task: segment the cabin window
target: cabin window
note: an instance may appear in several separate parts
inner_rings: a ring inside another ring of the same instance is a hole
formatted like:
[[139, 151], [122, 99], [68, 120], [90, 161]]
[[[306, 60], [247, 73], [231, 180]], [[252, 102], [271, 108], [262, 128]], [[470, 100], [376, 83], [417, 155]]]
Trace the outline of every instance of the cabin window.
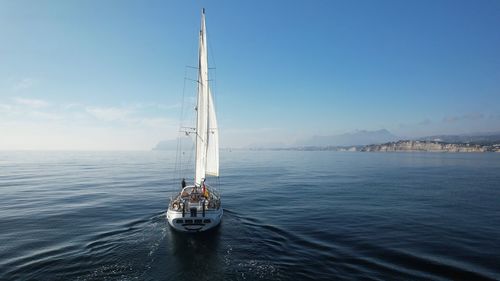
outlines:
[[185, 221], [182, 219], [178, 219], [177, 218], [176, 223], [182, 223]]
[[194, 222], [197, 223], [202, 223], [202, 220], [200, 219], [195, 219]]
[[185, 223], [193, 223], [193, 220], [189, 219], [187, 219], [186, 218]]
[[211, 223], [211, 220], [209, 219], [204, 219], [203, 222], [206, 223]]

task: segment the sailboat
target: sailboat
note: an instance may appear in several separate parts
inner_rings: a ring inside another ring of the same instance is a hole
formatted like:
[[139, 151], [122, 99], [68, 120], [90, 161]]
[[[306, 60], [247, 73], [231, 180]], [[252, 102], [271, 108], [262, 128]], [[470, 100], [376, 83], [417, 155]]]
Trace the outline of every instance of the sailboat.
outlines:
[[213, 98], [212, 94], [209, 87], [207, 47], [205, 17], [205, 10], [202, 8], [201, 23], [199, 38], [198, 87], [196, 113], [196, 127], [192, 133], [195, 135], [195, 170], [194, 183], [188, 186], [183, 179], [180, 192], [171, 199], [167, 212], [167, 218], [169, 223], [174, 229], [185, 232], [198, 232], [207, 230], [219, 225], [223, 215], [223, 209], [221, 205], [221, 198], [217, 189], [205, 183], [207, 176], [219, 176], [219, 151], [217, 121]]

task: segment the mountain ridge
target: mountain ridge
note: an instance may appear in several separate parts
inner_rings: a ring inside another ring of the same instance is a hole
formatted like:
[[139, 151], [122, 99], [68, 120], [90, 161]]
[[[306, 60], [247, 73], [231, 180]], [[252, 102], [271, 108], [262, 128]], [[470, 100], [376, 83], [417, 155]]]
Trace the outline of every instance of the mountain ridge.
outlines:
[[313, 136], [309, 138], [295, 143], [296, 146], [352, 146], [365, 145], [379, 143], [383, 143], [397, 140], [399, 138], [393, 134], [386, 129], [382, 129], [378, 130], [371, 131], [367, 130], [361, 130], [342, 134], [322, 136]]

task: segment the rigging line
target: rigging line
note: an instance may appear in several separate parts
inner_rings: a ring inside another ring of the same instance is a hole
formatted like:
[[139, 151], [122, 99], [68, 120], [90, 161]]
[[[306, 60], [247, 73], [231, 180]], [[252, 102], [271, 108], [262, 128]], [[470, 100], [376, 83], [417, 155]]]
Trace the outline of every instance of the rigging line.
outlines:
[[208, 56], [212, 58], [212, 62], [214, 66], [213, 68], [208, 67], [208, 69], [213, 69], [213, 77], [211, 73], [212, 78], [214, 79], [208, 79], [208, 81], [213, 81], [213, 83], [211, 83], [212, 87], [208, 87], [212, 89], [211, 91], [210, 89], [211, 97], [213, 100], [214, 107], [218, 108], [218, 105], [216, 101], [217, 88], [216, 69], [215, 55], [214, 54], [211, 42], [210, 37], [207, 31], [205, 31], [206, 35], [206, 39], [208, 46], [207, 45]]
[[[193, 153], [195, 149], [195, 139], [193, 140], [192, 134], [189, 134], [189, 138], [188, 138], [192, 143], [190, 151], [189, 149], [189, 154], [187, 158], [184, 157], [184, 161], [182, 161], [182, 173], [185, 179], [187, 175], [186, 176], [187, 169], [189, 169], [192, 161], [193, 155]], [[197, 114], [198, 112], [196, 110], [196, 114], [190, 114], [190, 124], [196, 124], [197, 120]], [[198, 80], [191, 79], [186, 77], [186, 80], [198, 82], [195, 84], [199, 87], [200, 84]], [[197, 135], [196, 129], [196, 127], [193, 133]], [[197, 105], [197, 97], [195, 101]], [[181, 156], [184, 155], [183, 153]]]
[[216, 181], [217, 185], [217, 189], [220, 195], [222, 193], [222, 189], [220, 181], [220, 177], [218, 175]]
[[[198, 80], [189, 78], [184, 78], [187, 80], [189, 80], [200, 84], [204, 84]], [[214, 80], [211, 79], [206, 79], [208, 80], [204, 80], [209, 82]]]
[[201, 83], [199, 82], [201, 81], [193, 79], [189, 78], [185, 78], [185, 80], [189, 80], [197, 83]]
[[[191, 115], [189, 115], [189, 120], [184, 120], [189, 124], [196, 124], [194, 118], [195, 120], [195, 116]], [[187, 74], [185, 78], [187, 80], [196, 82], [197, 86], [199, 82], [200, 81], [187, 77]], [[189, 108], [196, 108], [196, 104], [194, 104], [194, 106], [190, 100], [189, 103]], [[196, 103], [196, 99], [193, 101]], [[184, 119], [185, 115], [184, 117], [183, 115], [183, 121]], [[192, 111], [187, 111], [190, 112]], [[183, 126], [186, 127], [188, 126]]]
[[208, 43], [208, 51], [211, 57], [212, 57], [213, 65], [214, 63], [214, 68], [216, 68], [215, 57], [212, 51], [212, 49], [211, 40], [209, 39], [210, 37], [207, 31], [205, 31], [207, 43]]
[[[208, 44], [208, 48], [207, 46], [209, 57], [211, 57], [212, 58], [213, 68], [210, 68], [210, 67], [207, 69], [212, 69], [216, 70], [216, 62], [215, 57], [212, 46], [209, 34], [206, 31], [206, 39]], [[214, 81], [216, 77], [216, 71], [214, 71]], [[217, 85], [214, 85], [214, 89], [215, 87]], [[215, 81], [214, 82], [215, 84]]]
[[[189, 157], [188, 156], [185, 164], [185, 168], [182, 170], [185, 171], [189, 169], [191, 168], [189, 167], [191, 164], [195, 143], [196, 142], [192, 141], [192, 145], [190, 150], [188, 151], [190, 152]], [[184, 178], [186, 178], [185, 176]]]
[[[182, 145], [181, 134], [178, 134], [177, 144], [176, 151], [176, 157], [174, 169], [174, 177], [173, 182], [175, 182], [175, 177], [178, 176], [180, 177], [181, 171], [181, 161], [179, 158], [181, 157]], [[183, 118], [184, 112], [185, 94], [186, 82], [187, 73], [187, 69], [185, 69], [183, 85], [181, 104], [180, 118], [179, 122], [180, 127], [182, 127]]]
[[[217, 95], [217, 78], [216, 76], [217, 74], [215, 70], [213, 72], [213, 80], [214, 80], [212, 84], [214, 86], [212, 87], [213, 91], [212, 96], [214, 107], [218, 108], [219, 105], [218, 105], [216, 97]], [[219, 111], [220, 113], [220, 110]]]
[[214, 105], [218, 105], [215, 102], [215, 98], [217, 86], [216, 71], [217, 67], [216, 66], [216, 61], [212, 46], [211, 42], [210, 37], [206, 31], [206, 35], [208, 46], [208, 51], [209, 55], [212, 59], [212, 60], [214, 67], [208, 69], [213, 69], [214, 80], [213, 87], [214, 91], [213, 95], [214, 101]]
[[196, 133], [196, 128], [192, 127], [181, 127], [178, 132], [181, 133], [183, 133], [187, 135], [187, 134], [191, 134]]
[[[202, 70], [201, 68], [202, 64], [201, 59], [202, 61], [202, 45], [203, 43], [203, 48], [207, 48], [205, 43], [206, 37], [204, 39], [204, 34], [205, 36], [207, 35], [202, 33], [205, 32], [205, 19], [203, 15], [202, 20], [202, 24], [200, 29], [200, 33], [198, 51], [198, 78], [197, 90], [196, 113], [196, 135], [198, 135], [198, 131], [200, 128], [198, 127], [199, 117], [199, 113], [200, 115], [198, 108], [200, 104], [200, 89], [203, 85], [203, 81], [199, 81], [202, 80]], [[195, 161], [195, 165], [194, 169], [195, 171], [194, 182], [194, 186], [196, 186], [196, 178], [198, 167], [198, 161]], [[196, 151], [194, 155], [198, 155], [198, 137], [197, 139], [196, 137], [194, 146]]]
[[177, 170], [174, 176], [176, 177], [174, 180], [174, 185], [177, 180], [180, 180], [181, 168], [181, 161], [182, 141], [181, 135], [179, 133], [178, 138], [178, 145], [176, 153], [176, 158], [180, 160], [177, 161], [179, 161], [177, 165], [176, 163]]
[[[187, 153], [183, 153], [180, 155], [184, 158], [181, 159], [181, 171], [182, 177], [187, 179], [191, 177], [192, 176], [187, 174], [187, 173], [193, 160], [193, 155], [195, 148], [194, 149], [195, 144], [195, 140], [192, 135], [197, 133], [196, 132], [196, 128], [194, 128], [194, 132], [190, 133], [187, 139], [186, 137], [185, 139], [191, 142], [191, 146], [186, 149]], [[196, 124], [196, 115], [198, 114], [189, 114], [188, 117], [189, 117], [188, 124]], [[196, 105], [193, 105], [191, 99], [189, 103], [189, 108], [195, 108]], [[191, 109], [190, 111], [189, 109], [188, 113], [192, 113]], [[197, 99], [192, 100], [196, 103]], [[186, 159], [186, 155], [188, 156]], [[191, 80], [193, 79], [188, 79]]]

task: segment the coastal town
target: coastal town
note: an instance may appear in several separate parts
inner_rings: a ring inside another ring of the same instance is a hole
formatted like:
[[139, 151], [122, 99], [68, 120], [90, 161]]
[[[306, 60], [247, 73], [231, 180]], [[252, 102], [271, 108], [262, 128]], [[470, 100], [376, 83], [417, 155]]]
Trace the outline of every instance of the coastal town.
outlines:
[[500, 152], [500, 143], [488, 145], [481, 144], [461, 143], [448, 143], [437, 141], [429, 141], [407, 140], [401, 140], [401, 141], [385, 143], [383, 144], [369, 145], [361, 147], [359, 151], [366, 152], [419, 152], [419, 151], [424, 152]]
[[500, 143], [490, 143], [486, 144], [470, 143], [449, 143], [435, 140], [431, 141], [425, 140], [401, 140], [397, 141], [378, 144], [351, 146], [300, 146], [271, 148], [250, 148], [250, 150], [283, 150], [306, 151], [334, 151], [357, 152], [438, 152], [461, 153], [472, 153], [495, 152], [500, 152]]

